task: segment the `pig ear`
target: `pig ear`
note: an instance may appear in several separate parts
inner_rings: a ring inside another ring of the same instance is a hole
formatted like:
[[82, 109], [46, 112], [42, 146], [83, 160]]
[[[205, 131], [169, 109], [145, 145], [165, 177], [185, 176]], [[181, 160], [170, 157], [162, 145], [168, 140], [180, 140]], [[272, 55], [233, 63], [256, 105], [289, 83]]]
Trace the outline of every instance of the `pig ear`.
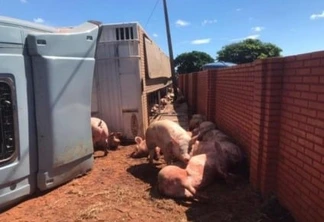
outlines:
[[201, 134], [196, 134], [198, 135], [193, 136], [189, 142], [189, 145], [193, 145], [197, 140], [200, 135]]
[[142, 142], [142, 138], [138, 136], [135, 137], [135, 141], [138, 145], [139, 144]]

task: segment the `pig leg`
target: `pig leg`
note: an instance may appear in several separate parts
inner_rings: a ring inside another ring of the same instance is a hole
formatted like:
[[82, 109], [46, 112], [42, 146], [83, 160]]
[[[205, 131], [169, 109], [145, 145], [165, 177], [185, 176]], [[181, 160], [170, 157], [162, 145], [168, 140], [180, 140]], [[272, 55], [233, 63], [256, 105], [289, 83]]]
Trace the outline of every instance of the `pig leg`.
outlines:
[[160, 157], [160, 148], [159, 147], [155, 147], [154, 160], [158, 161]]
[[166, 150], [165, 148], [163, 153], [166, 164], [168, 165], [172, 164], [172, 160], [173, 154], [172, 156], [173, 143], [171, 142], [170, 141], [166, 147]]
[[156, 147], [156, 145], [152, 143], [153, 144], [147, 144], [147, 147], [149, 152], [149, 156], [148, 160], [149, 158], [149, 163], [152, 164], [153, 164], [153, 159], [156, 152], [155, 153]]
[[108, 141], [106, 138], [104, 145], [104, 156], [107, 156], [108, 154]]

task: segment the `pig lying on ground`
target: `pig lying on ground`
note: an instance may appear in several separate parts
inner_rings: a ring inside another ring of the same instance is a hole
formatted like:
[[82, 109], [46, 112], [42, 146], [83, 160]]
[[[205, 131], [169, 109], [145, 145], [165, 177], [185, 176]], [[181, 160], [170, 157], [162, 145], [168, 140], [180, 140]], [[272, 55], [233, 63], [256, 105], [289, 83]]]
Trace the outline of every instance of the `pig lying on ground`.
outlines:
[[199, 114], [196, 114], [192, 115], [192, 116], [189, 122], [189, 131], [195, 130], [194, 129], [199, 127], [200, 123], [203, 123], [201, 122], [206, 121], [206, 117], [203, 115]]
[[226, 164], [228, 169], [230, 170], [240, 164], [241, 164], [245, 157], [244, 153], [243, 152], [240, 147], [229, 141], [216, 141], [211, 140], [209, 141], [197, 141], [192, 145], [192, 149], [190, 153], [192, 157], [193, 156], [203, 154], [207, 154], [215, 152], [217, 153], [221, 152], [224, 156], [226, 159]]
[[231, 141], [230, 137], [223, 133], [219, 130], [215, 129], [211, 130], [210, 130], [199, 135], [197, 138], [200, 141], [216, 141], [220, 142], [225, 141]]
[[[197, 191], [207, 186], [213, 182], [217, 178], [227, 178], [227, 167], [225, 163], [226, 159], [218, 144], [212, 142], [208, 142], [210, 146], [219, 146], [216, 148], [212, 148], [218, 150], [218, 152], [210, 152], [193, 156], [189, 161], [185, 169], [175, 166], [167, 166], [161, 169], [158, 174], [158, 188], [161, 193], [167, 196], [177, 198], [190, 198], [197, 197], [199, 200], [199, 196], [197, 196]], [[212, 150], [211, 148], [208, 150]]]
[[[214, 129], [205, 133], [199, 141], [196, 135], [193, 139], [193, 145], [191, 146], [190, 155], [192, 156], [212, 152], [214, 151], [218, 152], [217, 149], [215, 150], [215, 147], [208, 145], [210, 142], [214, 142], [218, 143], [222, 151], [227, 158], [227, 163], [230, 167], [229, 168], [233, 173], [238, 174], [245, 174], [247, 177], [249, 174], [249, 166], [248, 159], [245, 152], [237, 145], [233, 142], [230, 137], [218, 130]], [[232, 174], [232, 179], [237, 177]]]
[[199, 126], [192, 130], [192, 136], [194, 136], [198, 135], [198, 140], [199, 140], [208, 132], [215, 129], [216, 127], [216, 126], [213, 122], [209, 121], [204, 121], [200, 123]]
[[116, 132], [109, 133], [109, 130], [106, 123], [102, 120], [98, 118], [94, 117], [91, 117], [91, 123], [92, 137], [94, 148], [102, 148], [104, 149], [104, 153], [105, 157], [108, 153], [108, 148], [112, 148], [114, 149], [118, 147], [120, 143], [120, 139], [121, 133], [114, 133]]
[[228, 151], [228, 147], [224, 146], [223, 147], [217, 142], [207, 141], [209, 142], [201, 142], [198, 147], [197, 151], [202, 152], [193, 156], [189, 161], [185, 169], [171, 165], [165, 167], [160, 170], [158, 174], [158, 190], [164, 195], [175, 198], [201, 198], [201, 196], [197, 195], [197, 191], [198, 191], [211, 184], [217, 178], [224, 179], [229, 183], [231, 183], [231, 177], [233, 176], [230, 172], [234, 166], [240, 163], [241, 159], [240, 155], [236, 156], [235, 152]]
[[163, 154], [165, 160], [168, 165], [171, 164], [173, 158], [177, 159], [186, 164], [190, 158], [188, 151], [189, 146], [191, 146], [191, 138], [187, 132], [177, 123], [170, 120], [160, 120], [150, 124], [150, 125], [147, 129], [145, 134], [146, 144], [149, 151], [149, 162], [153, 164], [153, 160], [155, 149], [155, 147], [159, 146]]

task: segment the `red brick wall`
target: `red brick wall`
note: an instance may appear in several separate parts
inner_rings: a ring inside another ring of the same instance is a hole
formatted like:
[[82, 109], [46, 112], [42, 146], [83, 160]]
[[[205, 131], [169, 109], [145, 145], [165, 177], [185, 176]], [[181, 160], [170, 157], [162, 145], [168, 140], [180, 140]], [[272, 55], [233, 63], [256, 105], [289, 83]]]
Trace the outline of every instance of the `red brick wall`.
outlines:
[[[259, 60], [253, 63], [224, 69], [206, 71], [194, 74], [181, 76], [181, 89], [185, 91], [185, 97], [190, 98], [188, 103], [198, 113], [202, 113], [217, 124], [219, 128], [234, 138], [248, 152], [250, 160], [250, 181], [253, 186], [266, 196], [271, 192], [275, 193], [283, 205], [289, 209], [297, 221], [324, 221], [324, 71], [324, 52], [316, 52], [297, 56]], [[193, 82], [192, 76], [197, 76]]]
[[211, 101], [212, 111], [211, 120], [217, 123], [218, 127], [222, 129], [238, 141], [244, 148], [248, 149], [251, 144], [251, 140], [253, 100], [253, 84], [254, 78], [253, 74], [254, 66], [250, 64], [248, 65], [243, 65], [230, 69], [214, 70], [209, 72], [211, 84], [215, 89], [213, 93], [214, 98]]
[[210, 102], [208, 102], [209, 96], [208, 97], [209, 90], [209, 86], [208, 81], [209, 81], [208, 77], [208, 72], [205, 71], [198, 74], [196, 74], [196, 78], [197, 90], [196, 88], [197, 96], [197, 102], [195, 108], [196, 113], [199, 113], [205, 115], [207, 118], [208, 116], [208, 107], [210, 104]]
[[299, 218], [303, 218], [304, 221], [324, 221], [324, 145], [323, 141], [324, 133], [324, 52], [315, 53], [289, 57], [285, 58], [283, 82], [282, 102], [279, 155], [278, 161], [277, 182], [277, 191], [282, 200], [293, 212]]
[[180, 75], [179, 80], [179, 87], [184, 95], [190, 108], [193, 113], [200, 113], [207, 116], [208, 104], [207, 99], [209, 98], [208, 95], [208, 72], [202, 72], [198, 73], [193, 73], [182, 75]]

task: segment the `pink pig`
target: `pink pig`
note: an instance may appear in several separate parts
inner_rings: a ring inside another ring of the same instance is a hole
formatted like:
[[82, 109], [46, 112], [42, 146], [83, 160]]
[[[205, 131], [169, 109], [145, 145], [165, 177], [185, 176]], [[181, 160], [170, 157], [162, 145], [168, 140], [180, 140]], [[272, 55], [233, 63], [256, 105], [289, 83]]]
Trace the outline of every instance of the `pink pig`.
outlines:
[[200, 154], [192, 157], [189, 161], [185, 169], [181, 168], [177, 166], [171, 165], [166, 166], [159, 171], [158, 176], [158, 188], [161, 193], [169, 197], [180, 198], [200, 198], [196, 191], [200, 190], [213, 182], [215, 178], [219, 175], [225, 174], [221, 164], [219, 164], [219, 160], [218, 156], [215, 151], [207, 154]]
[[159, 146], [163, 154], [165, 160], [168, 165], [171, 164], [173, 158], [174, 159], [179, 160], [186, 164], [190, 158], [188, 151], [189, 146], [191, 146], [191, 137], [186, 130], [182, 128], [179, 124], [170, 120], [160, 120], [150, 124], [146, 131], [145, 136], [146, 140], [146, 144], [149, 151], [149, 162], [153, 164], [153, 159], [155, 151], [155, 147]]
[[237, 147], [233, 148], [230, 144], [226, 143], [223, 146], [217, 142], [213, 141], [208, 141], [206, 142], [200, 142], [196, 144], [197, 146], [194, 150], [194, 154], [189, 161], [185, 169], [172, 165], [162, 168], [158, 174], [158, 188], [161, 193], [167, 196], [177, 198], [199, 198], [196, 192], [210, 184], [217, 178], [223, 178], [230, 184], [233, 174], [230, 173], [231, 169], [241, 162], [243, 157]]
[[103, 148], [105, 157], [108, 153], [108, 148], [117, 148], [120, 143], [120, 139], [119, 138], [121, 135], [121, 133], [114, 133], [116, 132], [109, 133], [109, 130], [106, 123], [102, 120], [98, 118], [94, 117], [91, 117], [92, 141], [93, 140], [94, 148]]

